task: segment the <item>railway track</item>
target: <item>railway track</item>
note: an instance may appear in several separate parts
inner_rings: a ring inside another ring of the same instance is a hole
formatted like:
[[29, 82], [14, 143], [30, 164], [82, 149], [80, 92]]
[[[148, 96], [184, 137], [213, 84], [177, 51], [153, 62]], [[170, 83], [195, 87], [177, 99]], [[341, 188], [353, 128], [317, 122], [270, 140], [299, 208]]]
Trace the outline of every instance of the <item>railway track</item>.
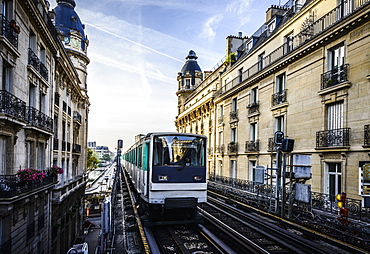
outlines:
[[322, 237], [316, 236], [314, 242], [303, 230], [299, 230], [292, 228], [287, 229], [276, 221], [269, 218], [254, 214], [249, 214], [214, 198], [208, 196], [208, 202], [200, 206], [200, 211], [205, 219], [205, 226], [213, 232], [220, 232], [218, 236], [230, 246], [235, 246], [235, 253], [243, 253], [247, 250], [251, 253], [364, 253], [351, 246], [334, 244], [330, 240], [323, 236]]
[[235, 253], [232, 249], [225, 245], [220, 241], [210, 232], [201, 225], [191, 224], [187, 225], [157, 226], [144, 229], [149, 243], [150, 247], [152, 253], [171, 254], [178, 253], [186, 254], [199, 253], [215, 254], [222, 253]]

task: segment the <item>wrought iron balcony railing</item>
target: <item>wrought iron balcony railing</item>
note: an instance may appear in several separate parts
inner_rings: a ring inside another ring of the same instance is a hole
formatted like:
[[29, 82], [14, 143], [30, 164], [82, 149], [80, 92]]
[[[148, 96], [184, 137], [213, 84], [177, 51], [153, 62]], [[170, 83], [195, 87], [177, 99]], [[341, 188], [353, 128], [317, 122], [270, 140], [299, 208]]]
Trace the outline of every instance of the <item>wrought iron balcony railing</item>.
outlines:
[[233, 110], [235, 111], [231, 111], [230, 114], [230, 121], [238, 121], [238, 110]]
[[236, 142], [230, 142], [228, 145], [228, 153], [237, 153], [238, 151], [238, 143]]
[[216, 152], [219, 153], [224, 153], [224, 145], [223, 144], [221, 145], [217, 145], [216, 148]]
[[50, 132], [53, 132], [53, 119], [48, 116], [35, 108], [30, 106], [28, 106], [27, 115], [28, 124], [32, 126], [34, 126]]
[[248, 110], [248, 114], [260, 113], [259, 112], [259, 102], [257, 101], [258, 102], [253, 102], [251, 103], [247, 106]]
[[348, 68], [349, 64], [345, 64], [326, 72], [321, 75], [321, 89], [325, 89], [336, 85], [344, 82], [348, 81], [348, 74], [347, 76]]
[[46, 67], [40, 60], [34, 52], [29, 48], [28, 64], [34, 67], [45, 80], [48, 81], [48, 71]]
[[218, 124], [222, 124], [224, 122], [223, 117], [224, 116], [219, 116], [218, 119]]
[[365, 125], [364, 128], [364, 146], [370, 146], [370, 125]]
[[[353, 13], [358, 11], [359, 9], [364, 8], [369, 4], [370, 0], [362, 0], [358, 1], [343, 1], [333, 9], [321, 17], [307, 25], [303, 30], [293, 37], [291, 39], [294, 43], [287, 45], [287, 41], [265, 56], [247, 69], [242, 74], [242, 82], [245, 81], [274, 63], [291, 52], [299, 48], [324, 32], [332, 28], [336, 24]], [[217, 91], [216, 95], [221, 95], [235, 87], [241, 83], [239, 75], [224, 85]], [[248, 51], [247, 54], [252, 51]]]
[[255, 152], [259, 151], [259, 140], [255, 140], [253, 141], [246, 141], [245, 148], [245, 152]]
[[350, 137], [349, 138], [350, 128], [339, 128], [341, 129], [337, 129], [321, 131], [316, 132], [316, 148], [335, 147], [345, 147], [350, 145], [349, 141]]
[[74, 153], [81, 154], [81, 145], [77, 144], [74, 143], [73, 145], [72, 152]]
[[[249, 198], [255, 201], [256, 197], [260, 195], [260, 201], [265, 197], [275, 199], [276, 186], [272, 184], [262, 184], [249, 180], [234, 178], [212, 174], [210, 174], [208, 185], [209, 188], [214, 190], [216, 186], [215, 183], [221, 183], [224, 185], [233, 186], [229, 190], [237, 195], [239, 200], [243, 197]], [[334, 195], [324, 194], [326, 193], [311, 192], [310, 197], [312, 201], [312, 208], [322, 211], [334, 214], [338, 214], [338, 205]], [[363, 221], [369, 221], [369, 213], [367, 208], [362, 207], [362, 200], [358, 199], [346, 198], [346, 206], [349, 210], [349, 216], [352, 218]], [[300, 214], [302, 210], [307, 208], [303, 202], [301, 202], [290, 206]], [[245, 191], [242, 196], [240, 191], [234, 191], [237, 189]], [[267, 213], [268, 206], [263, 206]], [[289, 189], [286, 189], [286, 193], [289, 193]], [[318, 220], [322, 223], [322, 218]], [[249, 192], [252, 195], [248, 195]]]
[[73, 114], [73, 120], [78, 123], [81, 124], [82, 119], [81, 115], [78, 111], [74, 111]]
[[23, 121], [27, 121], [26, 114], [26, 103], [10, 93], [4, 90], [0, 90], [0, 114], [5, 114], [13, 117], [19, 120]]
[[1, 20], [1, 35], [8, 39], [9, 42], [16, 48], [18, 48], [18, 39], [19, 27], [16, 25], [14, 20], [13, 19], [10, 23], [3, 14], [0, 14]]
[[287, 97], [287, 91], [285, 88], [285, 90], [278, 92], [272, 95], [272, 106], [275, 106], [286, 102], [287, 100], [286, 95]]
[[276, 152], [276, 146], [275, 148], [274, 138], [269, 138], [268, 141], [268, 146], [267, 151], [270, 152]]
[[23, 181], [16, 175], [0, 175], [0, 197], [3, 198], [11, 198], [20, 194], [34, 191], [40, 188], [49, 184], [54, 183], [57, 181], [57, 175], [53, 174], [52, 174], [48, 171], [43, 171], [47, 174], [46, 175], [42, 180], [30, 181]]

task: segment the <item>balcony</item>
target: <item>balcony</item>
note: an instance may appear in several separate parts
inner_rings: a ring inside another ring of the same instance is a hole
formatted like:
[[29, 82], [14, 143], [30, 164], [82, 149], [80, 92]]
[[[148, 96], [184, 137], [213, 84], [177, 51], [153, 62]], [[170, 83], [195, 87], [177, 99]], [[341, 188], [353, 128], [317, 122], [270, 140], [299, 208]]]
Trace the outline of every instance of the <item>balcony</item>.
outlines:
[[[369, 3], [369, 0], [362, 0], [360, 1], [344, 1], [328, 12], [321, 17], [319, 17], [313, 22], [309, 24], [295, 36], [289, 39], [294, 42], [288, 45], [286, 42], [271, 51], [271, 53], [265, 55], [261, 61], [261, 59], [244, 71], [242, 75], [242, 82], [244, 82], [255, 75], [259, 72], [262, 71], [297, 49], [303, 48], [302, 46], [311, 42], [316, 37], [322, 35], [324, 31], [327, 31], [344, 19], [363, 8], [367, 7]], [[217, 91], [216, 95], [219, 96], [241, 84], [240, 77], [236, 75], [236, 77], [224, 85]], [[245, 50], [247, 45], [243, 44], [239, 50], [249, 55], [254, 50]], [[257, 31], [255, 34], [260, 37], [261, 33]], [[259, 30], [266, 29], [262, 27]], [[247, 39], [246, 43], [248, 43]]]
[[40, 75], [47, 81], [48, 81], [48, 71], [46, 67], [40, 60], [34, 52], [29, 48], [28, 64], [32, 66], [35, 70], [37, 70]]
[[74, 111], [73, 114], [73, 121], [79, 124], [81, 124], [82, 120], [82, 118], [78, 111]]
[[349, 146], [349, 136], [350, 128], [340, 128], [342, 129], [337, 129], [321, 131], [316, 132], [316, 148], [340, 147], [345, 147]]
[[0, 90], [0, 115], [3, 114], [11, 116], [18, 120], [23, 121], [27, 121], [26, 114], [26, 103], [5, 90]]
[[366, 147], [370, 147], [370, 125], [365, 125], [364, 128], [364, 146]]
[[219, 153], [224, 153], [224, 145], [217, 145], [216, 148], [216, 152]]
[[219, 126], [221, 124], [223, 124], [224, 120], [223, 121], [223, 116], [219, 116], [218, 118], [218, 122]]
[[13, 20], [10, 22], [8, 21], [4, 15], [0, 14], [1, 20], [1, 35], [5, 37], [15, 48], [18, 48], [18, 41], [19, 27], [16, 25], [14, 20]]
[[345, 64], [343, 65], [326, 72], [321, 75], [321, 90], [343, 83], [347, 81], [348, 81], [348, 64]]
[[72, 152], [74, 153], [81, 154], [81, 145], [77, 144], [74, 143], [73, 145]]
[[46, 171], [47, 175], [41, 180], [33, 181], [21, 181], [21, 179], [16, 175], [0, 175], [0, 198], [11, 198], [19, 195], [25, 193], [31, 192], [36, 190], [47, 185], [55, 183], [57, 180], [57, 176], [53, 174], [48, 173], [48, 171]]
[[237, 153], [238, 151], [238, 144], [237, 142], [233, 142], [233, 141], [229, 143], [228, 146], [228, 153]]
[[245, 148], [245, 152], [255, 152], [259, 151], [259, 140], [254, 140], [256, 141], [246, 141]]
[[269, 138], [268, 141], [268, 146], [267, 151], [270, 152], [276, 152], [276, 146], [275, 148], [274, 138]]
[[249, 115], [259, 113], [259, 102], [253, 102], [251, 103], [247, 106], [248, 112]]
[[235, 111], [231, 111], [230, 114], [230, 122], [238, 121], [238, 110], [233, 110]]
[[285, 90], [278, 92], [272, 95], [272, 107], [276, 106], [283, 103], [287, 102], [286, 98], [287, 94], [287, 90], [285, 88]]
[[48, 116], [35, 108], [30, 106], [28, 106], [27, 109], [27, 116], [28, 124], [32, 126], [34, 126], [49, 132], [53, 132], [53, 119]]

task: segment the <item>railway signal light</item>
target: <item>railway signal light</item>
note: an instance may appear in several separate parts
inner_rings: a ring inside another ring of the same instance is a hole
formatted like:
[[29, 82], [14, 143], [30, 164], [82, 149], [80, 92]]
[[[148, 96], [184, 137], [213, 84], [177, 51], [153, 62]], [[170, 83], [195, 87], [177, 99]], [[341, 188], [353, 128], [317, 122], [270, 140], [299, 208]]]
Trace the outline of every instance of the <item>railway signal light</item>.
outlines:
[[349, 221], [348, 220], [348, 216], [349, 212], [347, 208], [345, 208], [346, 194], [347, 193], [342, 192], [341, 194], [337, 194], [336, 196], [337, 204], [339, 208], [339, 210], [338, 215], [341, 216], [336, 218], [344, 225], [348, 225]]
[[277, 145], [281, 145], [284, 138], [284, 133], [280, 131], [276, 131], [274, 135], [274, 143]]
[[337, 204], [339, 208], [344, 208], [345, 206], [346, 197], [346, 193], [342, 192], [341, 194], [337, 194], [336, 196]]

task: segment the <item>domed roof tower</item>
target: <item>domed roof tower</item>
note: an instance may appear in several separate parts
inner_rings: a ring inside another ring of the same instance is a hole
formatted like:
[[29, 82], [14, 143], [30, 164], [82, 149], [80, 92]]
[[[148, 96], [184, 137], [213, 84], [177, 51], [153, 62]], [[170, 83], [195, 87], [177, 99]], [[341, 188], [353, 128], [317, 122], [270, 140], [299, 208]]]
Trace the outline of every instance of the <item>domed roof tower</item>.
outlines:
[[54, 9], [55, 15], [55, 26], [63, 38], [64, 45], [78, 73], [81, 83], [81, 89], [87, 89], [86, 81], [87, 73], [87, 66], [90, 61], [87, 55], [88, 40], [85, 34], [84, 28], [85, 28], [75, 10], [76, 4], [74, 0], [57, 0], [57, 5]]
[[202, 71], [197, 62], [197, 58], [196, 53], [192, 50], [190, 50], [188, 55], [185, 59], [187, 60], [179, 73], [177, 77], [178, 85], [178, 90], [176, 94], [178, 95], [178, 103], [179, 113], [184, 112], [184, 103], [186, 99], [203, 80], [203, 76]]

